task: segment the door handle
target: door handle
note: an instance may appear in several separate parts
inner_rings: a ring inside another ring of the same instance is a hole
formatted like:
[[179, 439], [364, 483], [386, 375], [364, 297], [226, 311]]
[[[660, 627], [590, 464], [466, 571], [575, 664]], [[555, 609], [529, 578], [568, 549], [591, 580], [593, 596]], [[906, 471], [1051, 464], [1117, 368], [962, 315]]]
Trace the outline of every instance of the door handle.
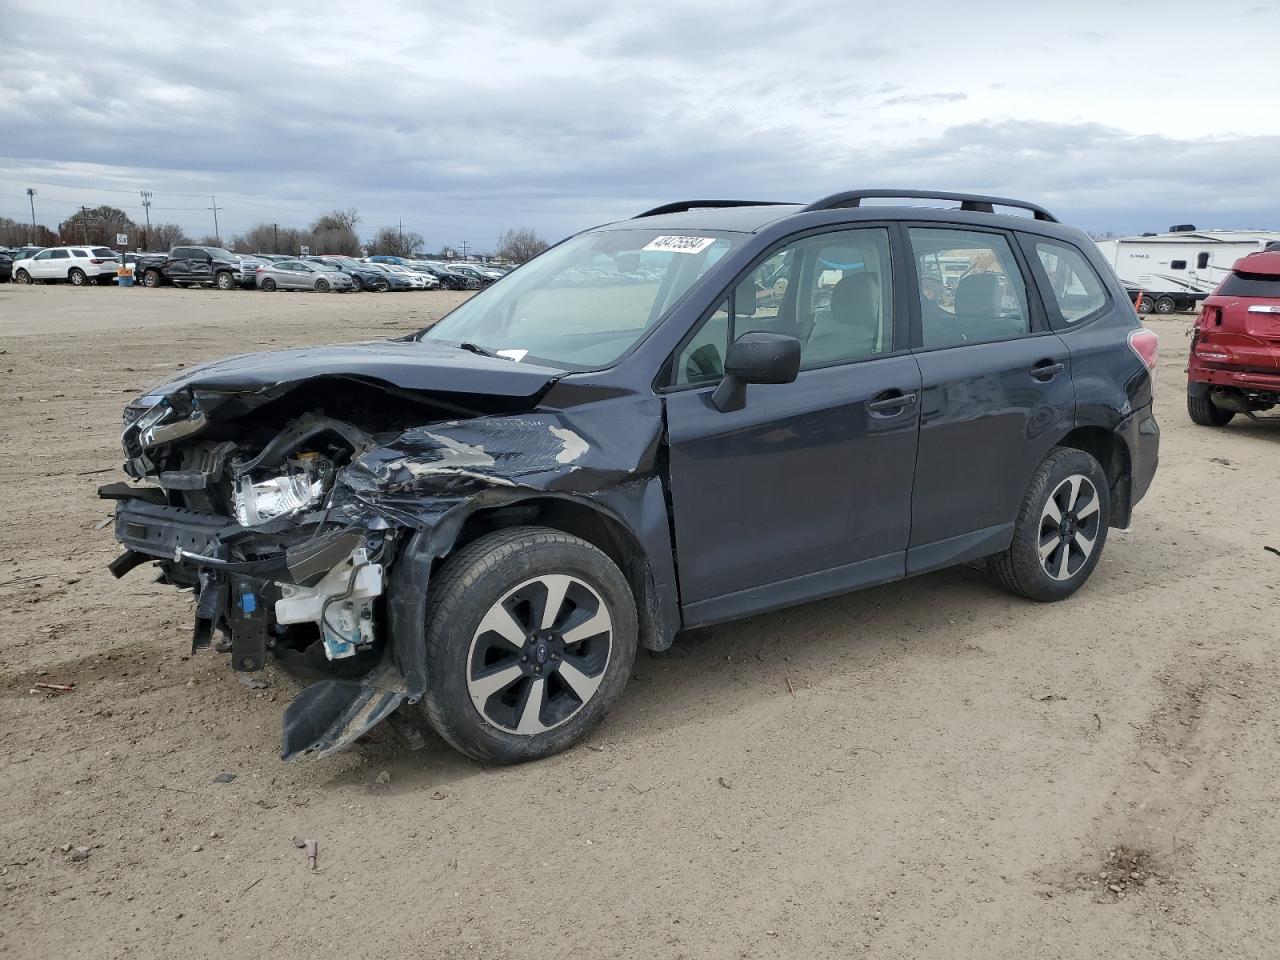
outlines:
[[1066, 369], [1063, 363], [1046, 359], [1040, 361], [1032, 367], [1030, 372], [1033, 379], [1043, 382], [1048, 382]]
[[893, 394], [868, 402], [867, 408], [874, 413], [887, 413], [896, 412], [917, 402], [917, 394], [913, 392], [894, 392]]

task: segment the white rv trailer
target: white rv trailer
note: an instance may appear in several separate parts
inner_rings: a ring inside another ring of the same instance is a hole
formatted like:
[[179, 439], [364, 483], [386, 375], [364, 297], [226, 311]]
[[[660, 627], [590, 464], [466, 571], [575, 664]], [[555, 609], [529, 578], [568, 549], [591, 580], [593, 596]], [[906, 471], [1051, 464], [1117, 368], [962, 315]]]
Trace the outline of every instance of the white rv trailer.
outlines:
[[1191, 309], [1212, 292], [1227, 275], [1236, 261], [1246, 255], [1266, 248], [1269, 243], [1280, 242], [1280, 232], [1231, 230], [1190, 230], [1099, 240], [1095, 243], [1133, 297], [1139, 289], [1143, 294], [1143, 312], [1153, 309], [1160, 313]]

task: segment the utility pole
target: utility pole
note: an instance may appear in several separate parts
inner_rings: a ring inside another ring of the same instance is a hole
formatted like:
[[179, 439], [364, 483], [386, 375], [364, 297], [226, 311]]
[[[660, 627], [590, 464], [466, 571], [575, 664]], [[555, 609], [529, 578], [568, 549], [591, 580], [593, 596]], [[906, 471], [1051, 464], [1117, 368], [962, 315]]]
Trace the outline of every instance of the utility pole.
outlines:
[[144, 190], [140, 193], [146, 216], [146, 233], [143, 248], [149, 245], [149, 236], [151, 227], [150, 223], [149, 210], [151, 205], [152, 191]]
[[81, 205], [82, 219], [82, 231], [83, 243], [87, 245], [89, 242], [88, 237], [87, 224], [88, 220], [87, 213], [87, 208], [83, 205]]
[[398, 232], [399, 236], [398, 251], [400, 255], [404, 255], [403, 226], [402, 217], [398, 222]]
[[278, 228], [278, 223], [273, 223], [273, 253], [278, 255], [279, 251]]
[[34, 208], [34, 197], [37, 193], [36, 189], [29, 186], [26, 190], [31, 206], [31, 218], [32, 232], [28, 242], [33, 245], [35, 244], [36, 226], [36, 222]]
[[465, 240], [461, 240], [462, 252], [462, 256], [464, 260], [468, 257], [469, 241]]
[[212, 210], [215, 227], [215, 238], [220, 245], [221, 242], [220, 232], [219, 230], [217, 214], [219, 209], [221, 209], [216, 202], [216, 196], [211, 196], [211, 200], [212, 206], [208, 209]]

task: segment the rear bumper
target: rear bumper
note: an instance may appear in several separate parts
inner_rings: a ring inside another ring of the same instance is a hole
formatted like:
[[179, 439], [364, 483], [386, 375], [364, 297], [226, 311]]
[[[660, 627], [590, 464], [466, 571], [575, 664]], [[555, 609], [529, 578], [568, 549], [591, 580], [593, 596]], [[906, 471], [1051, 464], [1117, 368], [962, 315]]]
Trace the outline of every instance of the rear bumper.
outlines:
[[1160, 430], [1151, 405], [1147, 405], [1121, 422], [1117, 429], [1129, 452], [1130, 464], [1130, 480], [1127, 502], [1118, 503], [1113, 522], [1119, 526], [1129, 526], [1131, 509], [1146, 495], [1154, 478], [1158, 466], [1159, 456]]
[[1201, 397], [1207, 394], [1212, 387], [1230, 387], [1245, 391], [1271, 393], [1280, 395], [1280, 368], [1273, 372], [1268, 372], [1255, 369], [1243, 369], [1220, 366], [1211, 366], [1197, 360], [1193, 357], [1188, 368], [1188, 391], [1192, 396]]

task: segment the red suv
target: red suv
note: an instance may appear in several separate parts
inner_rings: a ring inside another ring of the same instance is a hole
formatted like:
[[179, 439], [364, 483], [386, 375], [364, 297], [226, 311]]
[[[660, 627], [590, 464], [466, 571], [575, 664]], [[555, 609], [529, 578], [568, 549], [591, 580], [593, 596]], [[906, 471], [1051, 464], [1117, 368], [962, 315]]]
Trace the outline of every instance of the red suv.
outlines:
[[1188, 412], [1195, 424], [1223, 427], [1237, 414], [1272, 409], [1280, 400], [1280, 251], [1263, 251], [1238, 259], [1231, 273], [1204, 302], [1193, 333], [1188, 371]]

